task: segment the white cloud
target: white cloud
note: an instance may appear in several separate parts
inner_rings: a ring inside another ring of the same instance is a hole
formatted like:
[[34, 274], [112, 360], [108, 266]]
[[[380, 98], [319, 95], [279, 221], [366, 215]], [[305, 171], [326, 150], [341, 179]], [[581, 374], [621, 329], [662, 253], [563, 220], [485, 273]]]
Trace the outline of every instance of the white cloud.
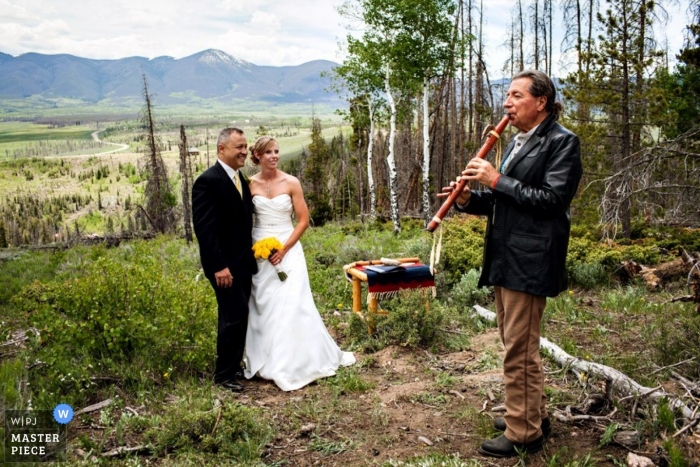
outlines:
[[257, 10], [254, 12], [250, 21], [250, 24], [254, 29], [259, 31], [263, 34], [272, 34], [280, 30], [281, 23], [277, 15]]
[[[344, 0], [201, 0], [123, 0], [117, 1], [89, 0], [0, 0], [0, 52], [16, 55], [28, 52], [53, 54], [66, 53], [88, 58], [113, 59], [136, 55], [151, 58], [164, 55], [180, 58], [212, 47], [258, 65], [297, 65], [314, 59], [343, 60], [338, 45], [350, 32], [344, 28], [348, 21], [340, 17], [336, 9]], [[503, 46], [511, 16], [513, 0], [491, 0], [484, 3], [484, 36], [487, 63], [495, 78], [502, 77], [501, 69], [509, 53], [507, 47]], [[681, 47], [688, 0], [681, 0], [681, 6], [668, 7], [673, 22], [657, 31], [669, 35], [669, 48], [673, 54]], [[555, 36], [555, 55], [562, 38]], [[560, 60], [556, 55], [553, 59], [558, 66]]]

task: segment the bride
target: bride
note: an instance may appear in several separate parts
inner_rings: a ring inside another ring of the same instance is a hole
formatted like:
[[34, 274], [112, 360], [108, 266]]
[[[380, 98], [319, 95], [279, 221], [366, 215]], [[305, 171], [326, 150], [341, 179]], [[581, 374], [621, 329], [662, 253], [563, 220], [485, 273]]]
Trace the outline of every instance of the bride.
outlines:
[[[356, 361], [353, 353], [341, 351], [328, 332], [314, 303], [310, 287], [305, 258], [299, 239], [309, 225], [309, 214], [299, 179], [277, 169], [279, 158], [279, 145], [270, 135], [259, 138], [251, 148], [251, 159], [254, 165], [260, 165], [261, 171], [250, 179], [250, 188], [253, 196], [254, 214], [253, 242], [273, 236], [284, 246], [264, 261], [258, 260], [259, 272], [253, 276], [245, 350], [245, 378], [256, 376], [273, 381], [284, 391], [296, 390], [320, 378], [334, 375], [338, 367], [351, 365]], [[287, 280], [281, 281], [275, 267], [287, 274]], [[297, 217], [296, 227], [291, 220], [292, 212]]]

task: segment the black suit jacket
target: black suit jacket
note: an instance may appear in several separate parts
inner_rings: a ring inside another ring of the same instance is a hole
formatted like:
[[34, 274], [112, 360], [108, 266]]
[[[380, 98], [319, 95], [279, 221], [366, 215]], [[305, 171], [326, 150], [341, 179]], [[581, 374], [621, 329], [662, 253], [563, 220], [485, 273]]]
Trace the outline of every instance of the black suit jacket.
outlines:
[[194, 228], [200, 247], [200, 258], [205, 275], [212, 281], [215, 273], [228, 267], [234, 279], [250, 277], [257, 272], [257, 266], [252, 249], [252, 197], [246, 180], [241, 176], [242, 197], [221, 164], [217, 161], [197, 178], [193, 186], [192, 195], [193, 219]]

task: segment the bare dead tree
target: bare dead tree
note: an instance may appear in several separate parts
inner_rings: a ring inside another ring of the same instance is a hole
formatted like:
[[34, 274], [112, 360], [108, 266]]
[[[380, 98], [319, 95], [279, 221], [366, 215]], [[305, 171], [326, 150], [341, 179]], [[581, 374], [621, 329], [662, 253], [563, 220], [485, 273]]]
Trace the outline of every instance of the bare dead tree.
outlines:
[[[474, 82], [474, 68], [473, 61], [474, 57], [473, 36], [473, 15], [472, 0], [468, 0], [467, 19], [467, 33], [469, 37], [468, 48], [468, 70], [467, 93], [467, 101], [469, 108], [465, 146], [468, 146], [472, 139], [474, 132], [474, 122], [475, 118], [473, 101], [474, 102], [473, 94]], [[466, 155], [465, 158], [460, 160], [459, 168], [466, 166], [467, 159]]]
[[518, 15], [519, 29], [518, 40], [520, 45], [518, 67], [515, 69], [520, 70], [524, 69], [525, 58], [524, 57], [524, 50], [523, 46], [524, 40], [524, 21], [523, 14], [522, 1], [518, 0]]
[[548, 39], [546, 44], [547, 52], [547, 74], [552, 77], [553, 69], [552, 57], [553, 53], [553, 0], [545, 0], [545, 9], [547, 21], [547, 25], [545, 29], [548, 35]]
[[168, 180], [166, 167], [161, 156], [158, 138], [156, 136], [151, 95], [148, 93], [147, 80], [144, 72], [143, 77], [143, 95], [145, 104], [142, 113], [142, 122], [146, 132], [145, 136], [147, 143], [144, 166], [147, 178], [145, 192], [145, 207], [142, 208], [155, 232], [161, 233], [172, 232], [175, 226], [175, 198]]
[[180, 125], [180, 171], [182, 183], [182, 194], [183, 216], [185, 234], [185, 238], [188, 244], [193, 241], [192, 228], [192, 211], [191, 202], [192, 170], [188, 150], [187, 137], [185, 131], [184, 125]]
[[567, 25], [562, 42], [562, 51], [566, 52], [572, 49], [575, 50], [575, 54], [577, 61], [577, 66], [576, 71], [580, 74], [582, 71], [582, 55], [583, 42], [582, 19], [582, 10], [580, 0], [562, 0], [561, 5], [563, 17], [563, 22]]
[[[464, 166], [466, 157], [464, 150], [468, 132], [467, 124], [466, 93], [466, 84], [465, 64], [463, 59], [460, 68], [459, 109], [459, 130], [457, 144], [458, 149], [455, 158], [456, 167], [460, 168]], [[466, 52], [465, 43], [471, 39], [465, 36], [465, 29], [464, 4], [463, 0], [459, 0], [459, 12], [460, 34], [462, 40], [460, 43], [460, 52], [463, 58]], [[471, 0], [468, 0], [468, 7], [471, 11]], [[471, 62], [471, 56], [468, 61]]]
[[602, 180], [605, 188], [600, 207], [601, 219], [610, 229], [609, 235], [613, 238], [631, 201], [638, 207], [638, 211], [645, 221], [656, 223], [694, 227], [700, 226], [700, 209], [697, 202], [700, 197], [700, 128], [696, 128], [674, 139], [661, 142], [631, 155], [619, 165], [624, 168]]

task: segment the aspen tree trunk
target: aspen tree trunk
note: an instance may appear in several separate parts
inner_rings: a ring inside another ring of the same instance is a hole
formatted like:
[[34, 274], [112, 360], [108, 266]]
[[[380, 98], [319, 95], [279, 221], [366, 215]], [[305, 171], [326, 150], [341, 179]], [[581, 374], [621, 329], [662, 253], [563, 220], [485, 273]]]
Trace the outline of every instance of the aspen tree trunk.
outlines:
[[373, 221], [376, 219], [376, 203], [377, 205], [374, 180], [372, 168], [374, 139], [374, 102], [372, 98], [368, 98], [369, 106], [369, 113], [370, 123], [367, 153], [367, 167], [368, 187], [370, 198], [370, 220]]
[[386, 71], [385, 85], [387, 96], [390, 106], [390, 134], [389, 136], [387, 161], [389, 173], [390, 197], [390, 207], [392, 220], [394, 224], [394, 233], [400, 233], [400, 220], [397, 196], [397, 186], [398, 176], [395, 161], [395, 148], [394, 148], [396, 129], [396, 106], [392, 91], [390, 84], [390, 76], [391, 72], [390, 65], [386, 64]]
[[534, 5], [534, 16], [533, 20], [534, 26], [533, 28], [534, 32], [534, 69], [539, 71], [539, 64], [540, 60], [539, 55], [540, 50], [539, 37], [540, 28], [539, 9], [539, 0], [535, 0]]
[[429, 81], [426, 73], [423, 82], [423, 168], [422, 185], [423, 191], [422, 195], [423, 213], [426, 224], [427, 225], [431, 217], [429, 192], [430, 188], [430, 182], [429, 178], [430, 172], [430, 146], [429, 123], [429, 94]]

